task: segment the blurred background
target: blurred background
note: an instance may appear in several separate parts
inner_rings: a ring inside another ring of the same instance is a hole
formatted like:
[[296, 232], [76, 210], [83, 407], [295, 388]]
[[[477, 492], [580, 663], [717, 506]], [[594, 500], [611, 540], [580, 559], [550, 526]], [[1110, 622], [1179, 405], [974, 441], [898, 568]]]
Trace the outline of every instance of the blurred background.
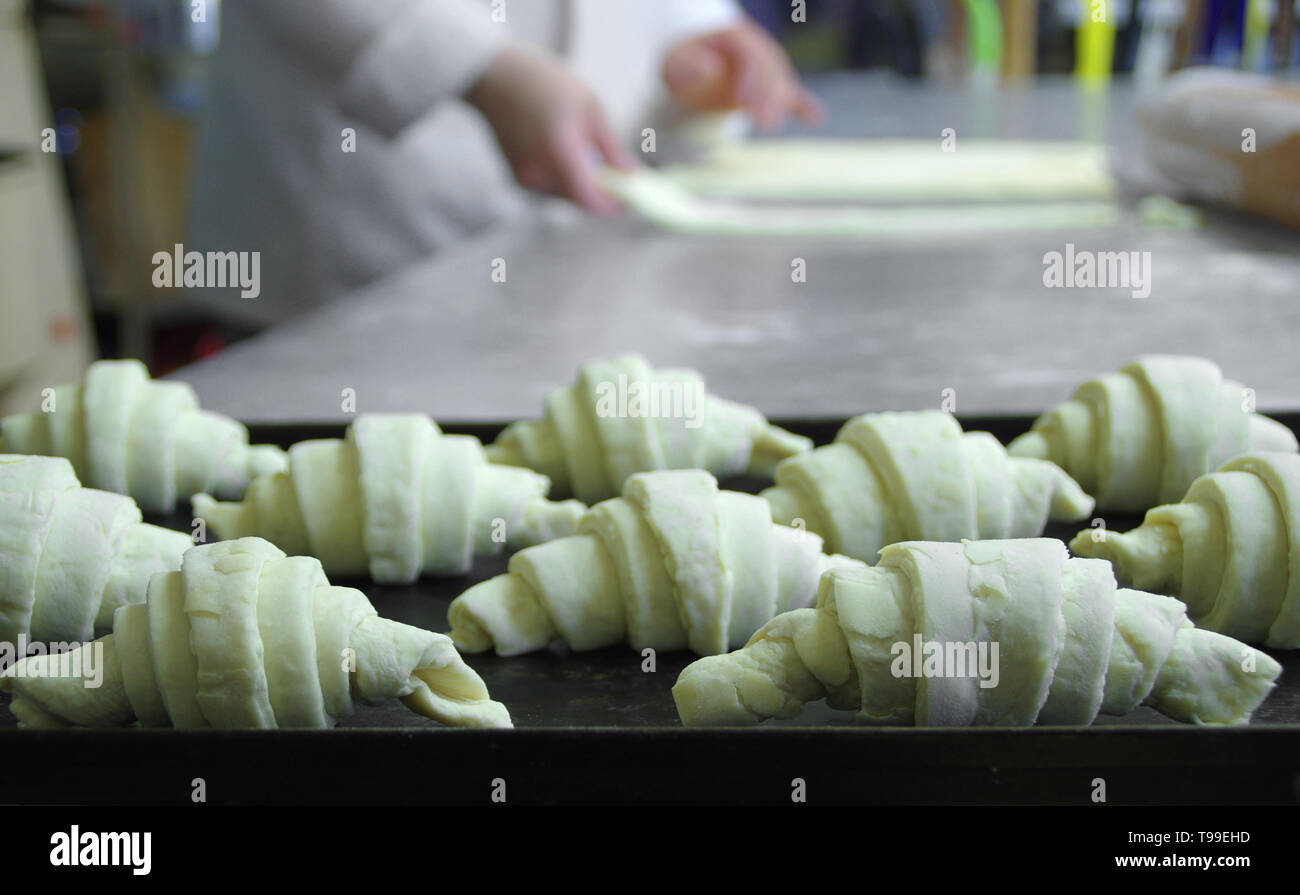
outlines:
[[[134, 356], [146, 361], [156, 375], [218, 352], [251, 330], [212, 320], [151, 280], [153, 252], [185, 242], [197, 123], [204, 110], [209, 62], [222, 41], [223, 3], [210, 0], [198, 17], [190, 0], [34, 0], [0, 0], [0, 332], [0, 395], [21, 390], [29, 384], [72, 380], [94, 356]], [[1137, 90], [1154, 89], [1171, 73], [1196, 64], [1260, 72], [1294, 72], [1300, 45], [1294, 38], [1297, 5], [1287, 0], [1137, 0], [1109, 3], [1105, 28], [1089, 27], [1092, 3], [1081, 0], [807, 0], [806, 22], [795, 23], [788, 0], [744, 0], [744, 10], [778, 39], [817, 92], [853, 92], [864, 82], [842, 79], [867, 73], [873, 79], [962, 93], [974, 84], [1013, 93], [1043, 82], [1102, 85], [1113, 81]], [[832, 117], [832, 133], [855, 134], [853, 114]], [[874, 112], [906, 118], [906, 106]]]

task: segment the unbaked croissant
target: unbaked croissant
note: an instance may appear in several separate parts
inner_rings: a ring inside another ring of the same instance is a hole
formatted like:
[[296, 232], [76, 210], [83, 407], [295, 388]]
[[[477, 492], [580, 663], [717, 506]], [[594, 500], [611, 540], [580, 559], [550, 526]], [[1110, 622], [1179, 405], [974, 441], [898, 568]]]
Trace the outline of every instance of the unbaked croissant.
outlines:
[[688, 648], [707, 656], [741, 644], [774, 614], [809, 604], [824, 568], [858, 562], [847, 558], [823, 556], [820, 536], [772, 523], [767, 504], [756, 496], [718, 489], [716, 479], [700, 469], [633, 474], [626, 480], [623, 496], [598, 503], [580, 520], [578, 534], [520, 551], [511, 558], [507, 572], [472, 587], [453, 601], [448, 612], [456, 645], [467, 653], [495, 649], [499, 655], [514, 655], [544, 648], [553, 640], [562, 640], [575, 650], [591, 650], [622, 643], [668, 651]]
[[194, 510], [219, 538], [260, 536], [294, 555], [317, 556], [332, 577], [365, 576], [384, 583], [409, 583], [422, 575], [456, 575], [468, 572], [475, 556], [492, 555], [572, 533], [585, 507], [576, 501], [554, 503], [545, 499], [549, 484], [546, 478], [531, 471], [487, 464], [480, 441], [470, 436], [444, 435], [430, 418], [415, 414], [368, 414], [357, 417], [343, 439], [306, 440], [291, 447], [287, 471], [254, 480], [241, 503], [221, 503], [204, 494], [193, 497]]
[[128, 496], [81, 487], [69, 461], [64, 458], [0, 454], [0, 643], [17, 644], [23, 639], [46, 643], [83, 642], [110, 626], [116, 607], [144, 601], [149, 579], [156, 572], [179, 569], [182, 555], [193, 543], [188, 535], [141, 522], [141, 511]]
[[20, 660], [0, 675], [0, 689], [12, 692], [11, 711], [25, 727], [122, 726], [137, 720], [145, 727], [210, 728], [326, 728], [353, 710], [354, 701], [372, 704], [397, 697], [413, 711], [451, 726], [511, 727], [506, 707], [491, 700], [482, 679], [462, 661], [448, 637], [378, 617], [361, 591], [330, 585], [317, 559], [287, 556], [264, 539], [248, 538], [193, 547], [185, 554], [180, 571], [160, 573], [150, 581], [147, 603], [125, 606], [116, 612], [113, 633], [70, 654], [33, 656]]
[[1217, 471], [1195, 480], [1181, 502], [1151, 508], [1140, 526], [1126, 533], [1094, 529], [1079, 533], [1069, 544], [1074, 553], [1112, 561], [1117, 579], [1128, 585], [1178, 596], [1197, 625], [1248, 642], [1283, 648], [1300, 648], [1300, 453], [1261, 452], [1236, 456]]
[[1283, 424], [1254, 412], [1252, 399], [1241, 384], [1225, 379], [1216, 363], [1197, 357], [1151, 355], [1129, 364], [1120, 371], [1081, 384], [1072, 398], [1035, 420], [1032, 430], [1013, 441], [1008, 449], [1013, 456], [1049, 459], [1066, 469], [1097, 502], [1098, 509], [1136, 513], [1181, 498], [1194, 479], [1215, 469], [1227, 459], [1249, 450], [1297, 451], [1297, 437]]
[[784, 524], [800, 524], [824, 538], [827, 552], [844, 554], [872, 564], [883, 545], [906, 540], [952, 540], [1030, 537], [1041, 534], [1048, 520], [1075, 521], [1086, 518], [1093, 508], [1092, 499], [1059, 467], [1043, 460], [1009, 457], [1000, 443], [987, 432], [964, 433], [952, 415], [937, 411], [870, 413], [846, 422], [833, 443], [780, 463], [775, 471], [776, 485], [760, 494], [771, 503], [774, 520]]
[[284, 451], [272, 445], [249, 446], [247, 428], [226, 416], [200, 409], [192, 388], [183, 382], [151, 381], [143, 364], [134, 360], [102, 360], [89, 365], [83, 385], [60, 385], [53, 390], [53, 406], [49, 412], [14, 415], [0, 420], [0, 451], [21, 454], [49, 455], [69, 458], [79, 479], [90, 487], [131, 496], [145, 512], [161, 514], [173, 512], [178, 500], [202, 490], [237, 498], [253, 476], [284, 469]]
[[1063, 543], [1052, 538], [954, 543], [908, 542], [885, 547], [878, 566], [833, 570], [822, 577], [816, 607], [778, 615], [737, 652], [698, 660], [683, 670], [673, 690], [680, 718], [686, 726], [747, 724], [797, 715], [806, 703], [825, 697], [833, 708], [856, 709], [859, 722], [871, 724], [972, 725], [1090, 724], [1099, 712], [1123, 716], [1144, 703], [1179, 721], [1219, 724], [1244, 723], [1267, 695], [1282, 668], [1271, 657], [1220, 634], [1193, 627], [1178, 600], [1134, 590], [1118, 590], [1109, 566], [1097, 560], [1068, 558]]
[[746, 475], [770, 478], [778, 461], [811, 449], [812, 441], [770, 424], [757, 409], [709, 395], [698, 372], [682, 369], [652, 370], [644, 359], [632, 354], [581, 366], [577, 384], [557, 389], [547, 396], [545, 419], [510, 424], [487, 450], [490, 462], [531, 468], [550, 477], [556, 496], [571, 494], [588, 504], [619, 495], [626, 478], [633, 473], [669, 469], [701, 468], [719, 477]]

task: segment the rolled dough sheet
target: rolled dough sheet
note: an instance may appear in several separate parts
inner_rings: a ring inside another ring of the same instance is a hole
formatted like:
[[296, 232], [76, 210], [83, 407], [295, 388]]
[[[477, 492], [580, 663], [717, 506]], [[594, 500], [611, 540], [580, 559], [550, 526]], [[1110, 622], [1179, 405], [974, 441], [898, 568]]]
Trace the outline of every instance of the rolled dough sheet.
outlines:
[[1117, 187], [1109, 171], [1105, 145], [1062, 141], [966, 140], [957, 137], [953, 151], [944, 151], [939, 139], [816, 140], [788, 139], [741, 141], [719, 144], [704, 161], [666, 166], [660, 170], [671, 181], [700, 196], [746, 199], [894, 202], [925, 201], [961, 202], [986, 200], [991, 202], [1104, 199], [1114, 196]]
[[605, 171], [604, 185], [631, 209], [664, 229], [689, 234], [731, 236], [802, 236], [880, 238], [897, 237], [942, 239], [956, 235], [997, 231], [1108, 228], [1118, 223], [1118, 207], [1110, 201], [1032, 202], [942, 205], [872, 206], [759, 206], [699, 197], [660, 173], [645, 169], [630, 173]]

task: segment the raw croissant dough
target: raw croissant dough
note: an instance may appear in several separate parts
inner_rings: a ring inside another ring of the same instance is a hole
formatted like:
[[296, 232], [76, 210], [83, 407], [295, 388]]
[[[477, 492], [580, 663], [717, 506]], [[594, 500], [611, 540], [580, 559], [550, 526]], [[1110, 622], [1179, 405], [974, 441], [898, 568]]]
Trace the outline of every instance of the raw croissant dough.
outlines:
[[[911, 542], [887, 546], [877, 567], [832, 570], [821, 581], [816, 607], [776, 616], [738, 652], [701, 659], [684, 669], [672, 691], [682, 721], [686, 726], [752, 724], [769, 717], [793, 718], [806, 703], [825, 697], [832, 707], [858, 710], [858, 721], [871, 724], [972, 725], [1090, 724], [1099, 712], [1123, 716], [1144, 703], [1177, 720], [1217, 724], [1244, 723], [1267, 695], [1282, 668], [1272, 658], [1220, 634], [1193, 627], [1177, 600], [1134, 590], [1117, 590], [1110, 568], [1101, 561], [1068, 558], [1063, 544], [1053, 538], [953, 543]], [[998, 644], [996, 686], [983, 687], [981, 676], [954, 664], [963, 645], [967, 656], [982, 643]], [[937, 644], [954, 662], [917, 677], [896, 644], [915, 645], [919, 633], [922, 644]]]
[[371, 414], [358, 416], [343, 438], [303, 441], [289, 449], [289, 470], [254, 480], [241, 503], [221, 503], [204, 494], [193, 497], [194, 510], [221, 539], [254, 535], [266, 538], [291, 554], [318, 556], [332, 577], [369, 576], [379, 583], [409, 583], [422, 574], [454, 575], [467, 573], [476, 555], [497, 555], [505, 546], [515, 549], [572, 533], [585, 507], [574, 500], [556, 504], [544, 499], [550, 484], [544, 476], [522, 469], [490, 465], [477, 438], [442, 434], [430, 418], [414, 414]]
[[622, 643], [668, 651], [688, 648], [708, 656], [739, 645], [774, 614], [810, 603], [824, 568], [860, 564], [848, 558], [822, 556], [821, 538], [811, 533], [773, 524], [766, 502], [752, 495], [719, 490], [713, 477], [699, 469], [633, 474], [624, 486], [624, 496], [599, 503], [580, 520], [579, 534], [521, 551], [510, 559], [509, 572], [472, 587], [452, 602], [448, 614], [457, 647], [469, 653], [494, 648], [499, 655], [514, 655], [544, 648], [553, 640], [562, 639], [574, 650], [591, 650]]
[[285, 456], [279, 447], [248, 444], [248, 431], [243, 425], [225, 416], [200, 409], [194, 392], [186, 383], [151, 381], [143, 364], [134, 360], [108, 360], [92, 363], [85, 374], [85, 385], [60, 385], [53, 390], [53, 411], [9, 416], [0, 421], [0, 451], [21, 454], [51, 455], [68, 458], [80, 480], [94, 488], [131, 496], [145, 512], [163, 514], [174, 511], [178, 499], [204, 490], [235, 498], [244, 491], [251, 477], [284, 469]]
[[659, 173], [644, 168], [634, 172], [606, 171], [601, 179], [607, 189], [631, 209], [667, 231], [704, 236], [871, 238], [892, 238], [949, 240], [956, 235], [983, 235], [990, 232], [1113, 227], [1119, 220], [1118, 206], [1109, 201], [1019, 202], [855, 206], [797, 205], [766, 206], [702, 198]]
[[1064, 199], [1108, 199], [1115, 193], [1115, 183], [1108, 170], [1107, 148], [1100, 144], [1059, 141], [991, 140], [963, 138], [947, 153], [938, 138], [931, 140], [899, 139], [773, 139], [737, 141], [718, 146], [703, 162], [673, 165], [661, 169], [664, 177], [698, 195], [748, 199], [894, 202], [911, 201], [1000, 201]]
[[1087, 517], [1094, 503], [1062, 469], [1047, 461], [1009, 457], [1000, 443], [987, 432], [964, 433], [953, 417], [940, 411], [869, 413], [846, 422], [833, 443], [780, 463], [775, 474], [777, 485], [760, 494], [772, 505], [773, 520], [785, 524], [800, 523], [824, 538], [827, 552], [840, 553], [872, 564], [882, 546], [899, 541], [1029, 537], [1041, 534], [1048, 519], [1076, 522]]
[[1173, 594], [1183, 601], [1196, 625], [1245, 641], [1283, 648], [1300, 648], [1300, 453], [1262, 452], [1238, 456], [1215, 472], [1196, 479], [1181, 502], [1152, 508], [1138, 528], [1126, 533], [1097, 530], [1082, 531], [1069, 544], [1076, 554], [1110, 560], [1120, 581], [1143, 589]]
[[[545, 419], [519, 422], [509, 425], [487, 450], [490, 462], [528, 467], [550, 477], [557, 495], [573, 494], [588, 505], [618, 495], [626, 478], [633, 473], [667, 469], [701, 468], [719, 477], [749, 474], [769, 478], [778, 461], [811, 449], [811, 441], [770, 424], [756, 409], [706, 394], [702, 378], [692, 370], [651, 370], [644, 359], [634, 354], [583, 365], [576, 385], [556, 389], [547, 396]], [[621, 386], [628, 399], [624, 408], [616, 399]], [[634, 392], [643, 395], [644, 403], [633, 404]], [[656, 394], [659, 412], [656, 416], [650, 393]]]
[[81, 487], [69, 461], [65, 458], [0, 454], [0, 643], [16, 644], [20, 637], [42, 643], [85, 642], [98, 630], [108, 630], [117, 607], [144, 601], [149, 579], [154, 573], [179, 569], [183, 553], [193, 544], [189, 535], [142, 523], [141, 511], [128, 496]]
[[1014, 456], [1048, 459], [1063, 467], [1097, 500], [1098, 509], [1138, 513], [1157, 505], [1180, 500], [1193, 480], [1246, 450], [1297, 451], [1296, 437], [1286, 426], [1254, 412], [1247, 391], [1238, 383], [1224, 379], [1218, 365], [1198, 357], [1153, 355], [1140, 358], [1117, 372], [1083, 383], [1071, 399], [1038, 418], [1031, 431], [1013, 441], [1007, 450]]
[[464, 663], [447, 637], [381, 618], [360, 591], [330, 585], [318, 560], [288, 556], [262, 539], [248, 538], [194, 547], [186, 553], [180, 571], [157, 574], [149, 584], [147, 603], [123, 607], [115, 614], [114, 633], [80, 650], [103, 649], [101, 687], [87, 688], [85, 676], [56, 676], [60, 660], [72, 668], [94, 667], [78, 657], [35, 656], [22, 659], [0, 677], [0, 688], [13, 693], [11, 711], [25, 727], [118, 726], [137, 720], [145, 727], [210, 728], [326, 728], [353, 710], [354, 697], [367, 705], [399, 697], [411, 710], [449, 725], [475, 727], [511, 727], [506, 707], [491, 700], [482, 679]]

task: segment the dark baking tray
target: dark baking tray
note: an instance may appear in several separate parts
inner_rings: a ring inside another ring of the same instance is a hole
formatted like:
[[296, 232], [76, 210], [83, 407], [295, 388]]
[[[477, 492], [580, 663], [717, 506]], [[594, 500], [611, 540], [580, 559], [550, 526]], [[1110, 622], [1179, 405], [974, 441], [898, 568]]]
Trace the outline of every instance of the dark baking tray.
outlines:
[[[814, 705], [799, 718], [745, 729], [682, 730], [669, 690], [693, 653], [659, 654], [654, 673], [642, 671], [642, 656], [626, 647], [586, 653], [545, 652], [507, 659], [488, 654], [465, 657], [512, 713], [515, 731], [449, 731], [396, 705], [360, 709], [333, 731], [190, 732], [129, 730], [19, 731], [0, 696], [0, 801], [11, 803], [188, 803], [192, 777], [204, 776], [211, 802], [289, 804], [489, 803], [494, 779], [504, 779], [509, 803], [789, 803], [795, 776], [806, 780], [809, 802], [890, 803], [1091, 802], [1097, 777], [1105, 780], [1109, 802], [1214, 804], [1300, 801], [1300, 655], [1272, 650], [1285, 669], [1278, 685], [1247, 728], [1217, 729], [1180, 725], [1145, 707], [1124, 718], [1101, 717], [1092, 729], [930, 729], [857, 727], [849, 714]], [[365, 591], [383, 616], [445, 632], [447, 605], [466, 587], [505, 570], [505, 557], [478, 561], [469, 576], [398, 586], [338, 580]], [[342, 435], [342, 424], [251, 425], [253, 441], [287, 446], [302, 439]], [[1005, 442], [1030, 427], [1027, 417], [961, 417], [964, 428], [988, 430]], [[779, 421], [820, 444], [830, 442], [842, 421]], [[500, 425], [446, 424], [443, 429], [492, 440]], [[1112, 530], [1133, 527], [1139, 518], [1114, 516], [1105, 521]], [[733, 479], [726, 486], [755, 492], [764, 482]], [[1079, 526], [1052, 526], [1047, 534], [1068, 539]], [[189, 530], [187, 514], [154, 521]], [[1300, 432], [1300, 413], [1273, 415]]]

